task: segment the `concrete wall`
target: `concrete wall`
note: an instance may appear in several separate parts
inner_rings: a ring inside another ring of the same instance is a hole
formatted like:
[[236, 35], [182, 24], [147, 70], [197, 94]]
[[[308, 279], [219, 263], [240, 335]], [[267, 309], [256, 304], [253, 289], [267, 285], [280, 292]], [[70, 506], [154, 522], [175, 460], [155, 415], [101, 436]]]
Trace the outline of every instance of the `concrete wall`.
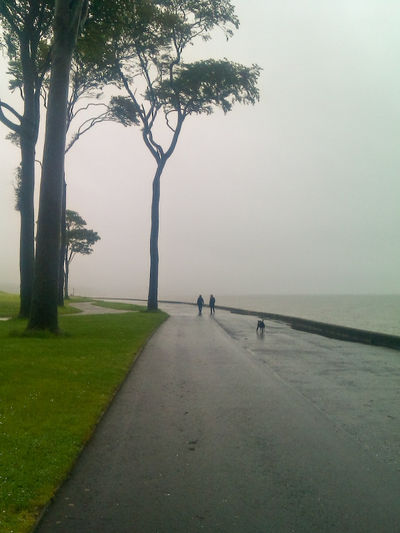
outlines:
[[321, 335], [332, 338], [349, 341], [378, 346], [389, 347], [400, 351], [400, 336], [386, 334], [336, 325], [324, 323], [306, 319], [276, 314], [267, 313], [259, 311], [250, 311], [234, 308], [219, 306], [217, 307], [233, 313], [242, 314], [283, 322], [289, 325], [294, 329]]

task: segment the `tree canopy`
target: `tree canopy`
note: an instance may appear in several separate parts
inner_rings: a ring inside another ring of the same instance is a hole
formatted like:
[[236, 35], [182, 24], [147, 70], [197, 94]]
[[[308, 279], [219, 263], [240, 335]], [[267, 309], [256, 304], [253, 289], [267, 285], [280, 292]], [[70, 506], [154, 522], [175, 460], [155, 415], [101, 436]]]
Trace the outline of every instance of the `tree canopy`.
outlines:
[[[255, 104], [259, 97], [257, 82], [261, 70], [256, 64], [249, 67], [224, 59], [220, 60], [210, 59], [188, 63], [184, 61], [184, 50], [199, 39], [209, 40], [213, 29], [220, 29], [228, 39], [239, 24], [230, 0], [178, 0], [149, 2], [145, 0], [138, 3], [146, 10], [147, 20], [139, 33], [129, 31], [129, 27], [122, 27], [122, 32], [118, 34], [118, 42], [112, 39], [106, 44], [102, 67], [114, 82], [125, 94], [114, 97], [111, 102], [112, 111], [124, 126], [140, 125], [144, 142], [156, 162], [157, 167], [153, 182], [152, 219], [150, 242], [150, 275], [148, 305], [149, 309], [157, 309], [158, 289], [158, 246], [160, 178], [166, 163], [175, 150], [184, 122], [190, 115], [210, 114], [218, 108], [227, 114], [235, 103]], [[135, 10], [129, 10], [130, 16], [135, 16]], [[126, 6], [133, 4], [126, 0]]]
[[87, 223], [76, 211], [66, 210], [66, 230], [65, 235], [64, 268], [64, 294], [65, 298], [69, 298], [69, 271], [71, 263], [77, 254], [85, 255], [89, 255], [93, 253], [93, 248], [95, 244], [101, 238], [96, 231], [86, 228]]
[[100, 238], [97, 232], [90, 229], [86, 228], [87, 223], [76, 211], [66, 210], [66, 256], [69, 264], [73, 260], [76, 254], [89, 255], [93, 252], [93, 246]]

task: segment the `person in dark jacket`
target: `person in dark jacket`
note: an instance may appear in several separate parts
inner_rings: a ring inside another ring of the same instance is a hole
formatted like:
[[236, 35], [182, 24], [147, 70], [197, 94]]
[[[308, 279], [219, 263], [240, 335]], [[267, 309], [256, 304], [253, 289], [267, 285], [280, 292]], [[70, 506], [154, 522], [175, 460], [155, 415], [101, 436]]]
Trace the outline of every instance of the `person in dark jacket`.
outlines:
[[202, 309], [204, 304], [204, 300], [201, 294], [200, 294], [197, 300], [197, 304], [199, 311], [199, 315], [203, 314], [202, 313]]
[[210, 315], [215, 314], [215, 298], [211, 293], [209, 303], [210, 311]]

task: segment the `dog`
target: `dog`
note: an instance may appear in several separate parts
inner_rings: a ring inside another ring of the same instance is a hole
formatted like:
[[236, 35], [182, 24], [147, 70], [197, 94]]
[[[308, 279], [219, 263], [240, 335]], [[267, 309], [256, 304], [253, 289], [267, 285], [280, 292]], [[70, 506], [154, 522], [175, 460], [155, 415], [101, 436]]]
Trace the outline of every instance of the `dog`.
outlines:
[[265, 329], [265, 324], [263, 319], [259, 319], [257, 325], [257, 326], [256, 332], [258, 333], [259, 329], [262, 334], [263, 334]]

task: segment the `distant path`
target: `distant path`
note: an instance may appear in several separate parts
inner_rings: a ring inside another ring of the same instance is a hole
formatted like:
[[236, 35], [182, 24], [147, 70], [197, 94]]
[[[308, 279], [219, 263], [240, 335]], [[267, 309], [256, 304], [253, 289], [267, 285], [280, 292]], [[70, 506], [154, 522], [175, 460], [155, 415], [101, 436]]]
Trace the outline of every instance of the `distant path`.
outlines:
[[[268, 333], [263, 337], [256, 337], [254, 319], [217, 312], [216, 320], [196, 316], [194, 307], [164, 305], [171, 317], [151, 339], [78, 462], [70, 479], [60, 491], [38, 529], [38, 533], [189, 533], [203, 531], [217, 533], [400, 533], [400, 487], [398, 440], [382, 459], [376, 452], [377, 438], [372, 422], [380, 415], [392, 424], [391, 438], [398, 437], [399, 421], [386, 416], [398, 416], [398, 402], [390, 409], [392, 391], [389, 373], [396, 367], [397, 352], [381, 348], [373, 348], [335, 341], [295, 331], [282, 324], [267, 323]], [[360, 404], [364, 430], [352, 432], [346, 414], [347, 403], [352, 415], [354, 402]], [[364, 368], [365, 376], [376, 373], [376, 380], [364, 390], [357, 380], [357, 366]], [[335, 387], [344, 390], [343, 401], [331, 406], [325, 397], [325, 386], [329, 398], [335, 398]], [[371, 419], [362, 404], [379, 404]], [[387, 380], [387, 404], [381, 387]]]

